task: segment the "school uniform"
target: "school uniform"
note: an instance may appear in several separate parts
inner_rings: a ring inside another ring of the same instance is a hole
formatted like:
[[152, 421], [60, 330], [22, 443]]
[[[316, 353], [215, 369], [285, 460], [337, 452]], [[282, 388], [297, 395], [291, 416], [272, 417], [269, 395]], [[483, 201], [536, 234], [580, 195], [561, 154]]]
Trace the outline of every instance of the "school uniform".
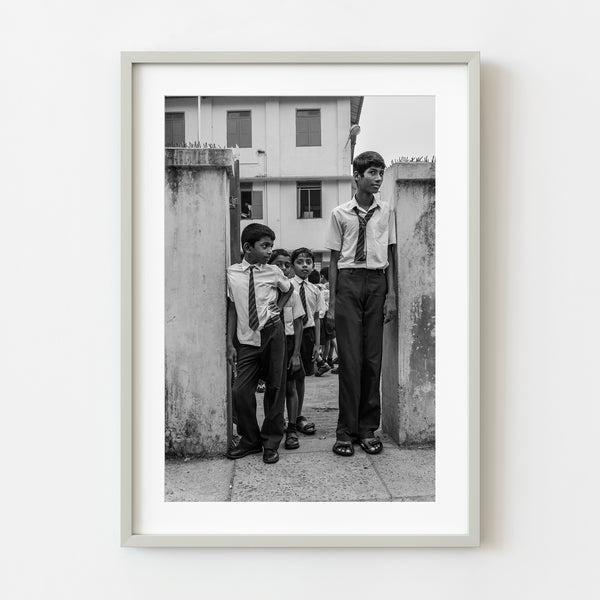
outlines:
[[[228, 297], [235, 305], [237, 316], [237, 327], [236, 332], [239, 344], [237, 351], [237, 375], [232, 388], [232, 398], [237, 421], [237, 431], [241, 437], [240, 446], [250, 448], [267, 448], [277, 450], [283, 436], [283, 411], [285, 403], [278, 392], [282, 385], [284, 373], [285, 345], [284, 328], [276, 306], [278, 289], [286, 293], [290, 287], [290, 282], [278, 267], [271, 265], [250, 265], [245, 259], [240, 263], [227, 267], [227, 285]], [[264, 406], [265, 420], [260, 428], [256, 416], [256, 400], [255, 391], [260, 377], [265, 380]], [[254, 296], [255, 311], [252, 307], [251, 296]], [[251, 276], [253, 281], [253, 294], [250, 285]]]
[[316, 285], [309, 282], [308, 279], [302, 279], [296, 275], [291, 281], [300, 298], [304, 297], [303, 307], [305, 311], [304, 324], [301, 348], [301, 358], [305, 374], [309, 376], [314, 374], [314, 364], [312, 357], [315, 341], [315, 326], [314, 313], [327, 308], [324, 305], [321, 291]]
[[339, 365], [339, 416], [336, 434], [337, 440], [344, 441], [372, 437], [379, 426], [381, 413], [380, 384], [384, 316], [383, 311], [387, 289], [385, 270], [388, 266], [387, 254], [389, 245], [396, 244], [396, 231], [394, 211], [389, 204], [375, 199], [367, 211], [362, 209], [354, 199], [333, 209], [327, 236], [326, 247], [339, 252], [335, 307], [335, 328], [338, 347]]

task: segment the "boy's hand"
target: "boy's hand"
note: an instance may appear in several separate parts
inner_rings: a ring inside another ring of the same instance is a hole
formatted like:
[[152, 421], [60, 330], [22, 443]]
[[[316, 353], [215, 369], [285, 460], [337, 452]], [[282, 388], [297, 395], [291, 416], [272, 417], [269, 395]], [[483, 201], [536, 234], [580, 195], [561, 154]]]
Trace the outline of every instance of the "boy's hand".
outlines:
[[228, 344], [227, 349], [227, 360], [229, 364], [230, 364], [234, 372], [235, 374], [237, 370], [237, 352], [235, 348], [232, 344]]
[[334, 307], [330, 306], [325, 316], [325, 319], [330, 328], [334, 328], [335, 326], [335, 311]]
[[294, 372], [300, 369], [301, 363], [300, 355], [298, 354], [292, 354], [292, 355], [289, 361], [288, 368], [291, 372]]
[[392, 320], [397, 316], [396, 296], [387, 294], [384, 305], [384, 323], [390, 322]]
[[312, 357], [311, 356], [312, 362], [315, 362], [319, 356], [320, 346], [319, 346], [315, 344], [313, 348]]

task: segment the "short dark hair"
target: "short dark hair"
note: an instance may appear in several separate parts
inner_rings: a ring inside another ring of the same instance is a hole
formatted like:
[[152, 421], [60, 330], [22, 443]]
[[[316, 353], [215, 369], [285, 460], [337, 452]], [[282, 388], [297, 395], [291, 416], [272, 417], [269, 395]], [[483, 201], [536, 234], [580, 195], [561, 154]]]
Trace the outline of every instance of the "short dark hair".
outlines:
[[310, 283], [317, 284], [320, 282], [320, 275], [319, 271], [315, 269], [308, 276], [308, 280]]
[[353, 161], [353, 172], [358, 172], [362, 176], [367, 169], [372, 166], [385, 169], [386, 167], [384, 159], [379, 153], [372, 151], [366, 151], [355, 157]]
[[297, 258], [301, 255], [303, 254], [310, 258], [314, 263], [314, 256], [311, 250], [305, 247], [301, 247], [296, 249], [292, 252], [291, 258], [291, 262], [294, 263]]
[[321, 276], [325, 278], [325, 280], [329, 281], [329, 267], [323, 267], [320, 272]]
[[269, 259], [269, 264], [273, 263], [276, 258], [280, 256], [284, 256], [290, 258], [290, 253], [286, 250], [282, 248], [278, 249], [273, 250]]
[[276, 238], [275, 233], [267, 225], [256, 223], [252, 223], [243, 229], [241, 240], [242, 249], [246, 243], [253, 245], [263, 237], [269, 237], [273, 242]]

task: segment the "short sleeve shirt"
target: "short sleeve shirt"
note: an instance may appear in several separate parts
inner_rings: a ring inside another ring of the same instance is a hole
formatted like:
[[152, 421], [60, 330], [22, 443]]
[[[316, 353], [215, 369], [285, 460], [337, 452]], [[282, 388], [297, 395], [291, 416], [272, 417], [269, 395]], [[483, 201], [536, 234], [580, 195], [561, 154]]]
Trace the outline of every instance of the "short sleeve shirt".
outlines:
[[387, 254], [389, 245], [396, 244], [396, 228], [395, 213], [389, 203], [374, 199], [370, 209], [375, 208], [375, 212], [367, 223], [365, 239], [366, 262], [355, 262], [355, 258], [359, 229], [359, 219], [354, 209], [357, 208], [362, 216], [366, 215], [367, 211], [361, 208], [355, 198], [334, 208], [332, 212], [325, 246], [332, 250], [339, 251], [338, 269], [352, 268], [383, 269], [388, 266]]
[[321, 292], [318, 287], [307, 280], [304, 280], [297, 276], [295, 276], [291, 281], [296, 291], [300, 294], [300, 287], [303, 281], [305, 282], [305, 294], [307, 309], [307, 321], [304, 325], [305, 328], [314, 327], [315, 323], [314, 318], [314, 313], [320, 311], [322, 305]]
[[262, 265], [256, 264], [253, 274], [257, 310], [259, 321], [259, 328], [254, 332], [249, 325], [249, 283], [250, 265], [245, 259], [240, 263], [234, 264], [227, 268], [227, 293], [230, 300], [234, 302], [237, 315], [237, 336], [240, 344], [256, 346], [261, 346], [261, 336], [260, 331], [271, 317], [275, 315], [273, 309], [277, 301], [277, 289], [287, 293], [290, 287], [290, 281], [283, 273], [280, 268], [273, 265]]
[[300, 317], [304, 317], [305, 313], [300, 297], [295, 288], [291, 296], [283, 307], [284, 322], [285, 330], [285, 335], [294, 335], [294, 320]]

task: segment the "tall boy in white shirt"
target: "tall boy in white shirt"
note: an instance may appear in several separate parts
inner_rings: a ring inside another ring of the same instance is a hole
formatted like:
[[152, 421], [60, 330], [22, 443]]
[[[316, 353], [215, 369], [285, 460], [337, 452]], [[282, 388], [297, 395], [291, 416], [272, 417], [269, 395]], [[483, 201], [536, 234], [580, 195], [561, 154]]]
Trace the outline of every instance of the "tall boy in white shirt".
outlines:
[[379, 392], [382, 356], [383, 325], [394, 317], [397, 311], [393, 278], [396, 237], [395, 216], [390, 205], [379, 201], [375, 196], [381, 185], [385, 168], [384, 159], [377, 152], [364, 152], [353, 160], [353, 175], [357, 190], [353, 199], [333, 209], [326, 243], [331, 252], [330, 271], [330, 293], [328, 318], [335, 324], [339, 361], [339, 416], [333, 453], [347, 457], [354, 455], [353, 441], [357, 443], [369, 454], [379, 454], [383, 448], [381, 440], [374, 435], [380, 423], [381, 405]]

